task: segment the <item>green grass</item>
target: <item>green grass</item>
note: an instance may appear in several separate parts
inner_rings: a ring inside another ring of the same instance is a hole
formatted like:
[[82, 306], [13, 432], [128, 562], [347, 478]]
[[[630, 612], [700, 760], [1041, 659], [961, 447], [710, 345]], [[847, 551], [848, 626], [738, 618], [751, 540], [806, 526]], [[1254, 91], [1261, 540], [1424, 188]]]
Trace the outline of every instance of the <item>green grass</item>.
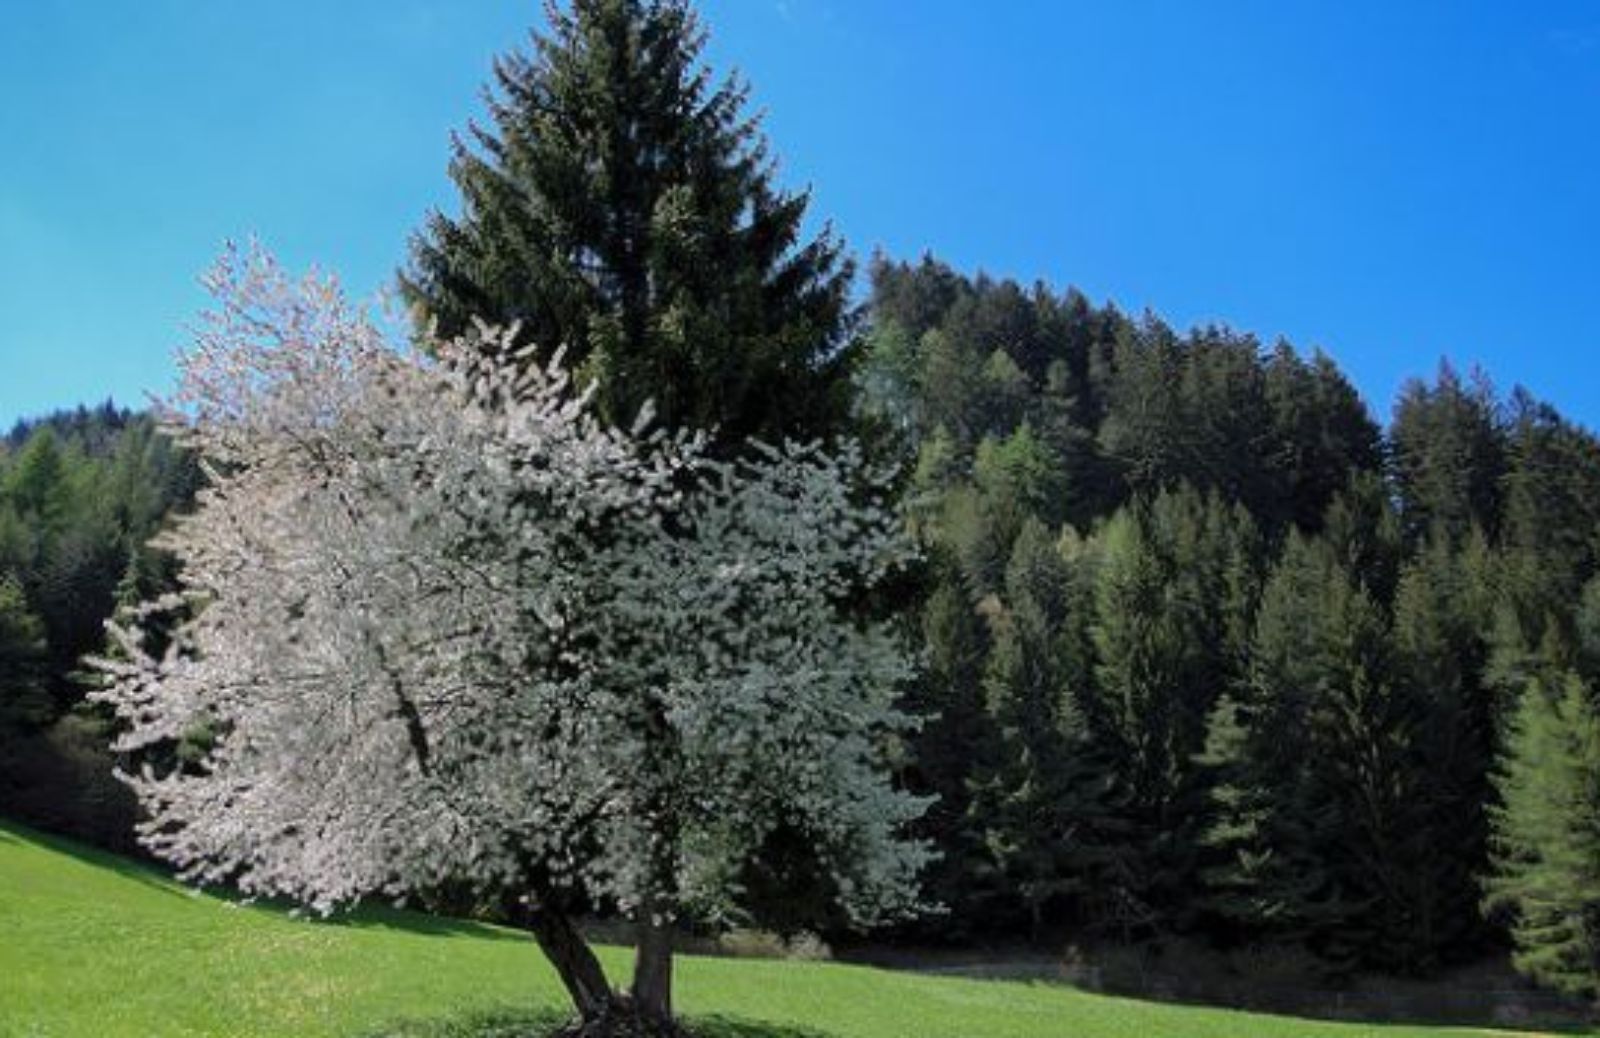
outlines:
[[[526, 1035], [507, 1020], [553, 1020], [563, 1007], [560, 988], [531, 941], [512, 931], [381, 909], [330, 922], [305, 921], [264, 906], [240, 906], [189, 892], [139, 865], [0, 822], [0, 1036], [7, 1038], [239, 1036], [357, 1036], [398, 1033], [455, 1038]], [[1461, 1029], [1329, 1023], [1110, 998], [1055, 986], [937, 978], [834, 965], [685, 957], [679, 969], [678, 1003], [716, 1038], [1353, 1038], [1362, 1034], [1392, 1038], [1496, 1033]], [[614, 979], [626, 969], [624, 952], [606, 948], [602, 954]]]

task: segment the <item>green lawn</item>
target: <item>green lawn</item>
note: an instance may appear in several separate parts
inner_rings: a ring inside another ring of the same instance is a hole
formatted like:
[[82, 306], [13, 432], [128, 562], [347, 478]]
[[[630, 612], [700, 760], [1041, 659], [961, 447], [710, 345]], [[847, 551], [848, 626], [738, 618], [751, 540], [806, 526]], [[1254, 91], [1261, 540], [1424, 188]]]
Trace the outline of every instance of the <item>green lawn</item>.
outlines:
[[[302, 1036], [383, 1034], [401, 1021], [448, 1018], [484, 1012], [560, 1010], [557, 982], [530, 941], [511, 931], [380, 909], [335, 922], [302, 921], [265, 907], [241, 907], [193, 894], [140, 866], [0, 822], [0, 1036], [21, 1038], [227, 1035]], [[683, 1011], [704, 1019], [715, 1017], [714, 1032], [733, 1038], [1264, 1038], [1461, 1035], [1493, 1032], [1422, 1027], [1336, 1024], [1109, 998], [1054, 986], [933, 978], [838, 965], [692, 958], [682, 960], [678, 998]], [[626, 959], [609, 948], [604, 959], [615, 975]], [[464, 1033], [461, 1029], [406, 1028], [406, 1033]]]

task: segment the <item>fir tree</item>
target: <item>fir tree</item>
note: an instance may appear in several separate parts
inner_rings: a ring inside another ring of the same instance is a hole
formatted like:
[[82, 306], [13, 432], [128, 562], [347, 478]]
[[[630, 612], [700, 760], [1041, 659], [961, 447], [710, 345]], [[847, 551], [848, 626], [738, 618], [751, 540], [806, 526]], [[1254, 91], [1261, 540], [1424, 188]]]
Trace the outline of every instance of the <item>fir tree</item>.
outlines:
[[1465, 383], [1447, 362], [1441, 364], [1435, 384], [1430, 387], [1415, 379], [1406, 384], [1395, 407], [1391, 435], [1394, 469], [1406, 534], [1414, 544], [1435, 530], [1454, 541], [1466, 535], [1474, 523], [1494, 534], [1498, 529], [1505, 446], [1502, 416], [1491, 385], [1480, 371]]
[[10, 576], [0, 575], [0, 736], [43, 724], [53, 716], [53, 708], [45, 683], [46, 647], [43, 626], [30, 609], [20, 583]]
[[939, 936], [960, 935], [964, 929], [1011, 897], [984, 846], [983, 821], [972, 808], [973, 777], [994, 757], [992, 732], [983, 698], [983, 677], [989, 636], [975, 604], [957, 577], [946, 572], [954, 566], [942, 551], [933, 563], [935, 585], [921, 606], [920, 633], [926, 659], [908, 698], [907, 707], [925, 721], [910, 738], [910, 759], [903, 778], [912, 791], [937, 797], [914, 829], [941, 849], [941, 857], [930, 865], [926, 881], [930, 899], [950, 908], [950, 917], [937, 922]]
[[1243, 656], [1239, 641], [1255, 597], [1250, 576], [1253, 530], [1243, 512], [1227, 509], [1220, 500], [1183, 487], [1118, 512], [1103, 530], [1096, 580], [1093, 636], [1095, 693], [1089, 708], [1105, 733], [1107, 748], [1129, 804], [1130, 825], [1137, 826], [1144, 901], [1168, 923], [1183, 922], [1190, 913], [1199, 832], [1203, 822], [1204, 790], [1195, 759], [1205, 748], [1207, 720], [1220, 696], [1236, 681]]
[[1476, 882], [1486, 867], [1487, 814], [1496, 717], [1489, 687], [1485, 681], [1493, 607], [1487, 580], [1489, 547], [1483, 533], [1475, 527], [1460, 550], [1453, 550], [1443, 536], [1433, 536], [1402, 573], [1396, 598], [1394, 622], [1398, 663], [1418, 713], [1415, 749], [1421, 780], [1418, 837], [1428, 843], [1427, 851], [1419, 856], [1412, 899], [1418, 925], [1414, 937], [1425, 959], [1469, 954], [1482, 930], [1475, 906], [1482, 896]]
[[1205, 907], [1237, 935], [1308, 941], [1349, 912], [1337, 882], [1322, 856], [1336, 818], [1322, 790], [1314, 783], [1311, 757], [1315, 744], [1309, 724], [1324, 669], [1314, 648], [1320, 643], [1327, 556], [1319, 547], [1293, 531], [1261, 597], [1247, 676], [1220, 701], [1209, 719], [1205, 752], [1199, 759], [1208, 776], [1209, 824], [1202, 837], [1207, 863], [1202, 873]]
[[1503, 764], [1496, 780], [1502, 802], [1492, 809], [1494, 870], [1487, 883], [1489, 910], [1509, 914], [1516, 967], [1543, 985], [1590, 998], [1600, 995], [1600, 717], [1596, 713], [1593, 689], [1570, 672], [1554, 688], [1535, 681], [1527, 688], [1512, 724]]
[[1079, 920], [1102, 917], [1121, 880], [1115, 869], [1121, 827], [1115, 776], [1106, 767], [1083, 707], [1090, 679], [1086, 653], [1091, 603], [1081, 566], [1071, 566], [1041, 523], [1032, 518], [1023, 525], [1007, 568], [1003, 593], [984, 603], [993, 643], [983, 678], [987, 710], [994, 728], [995, 751], [975, 778], [974, 810], [984, 829], [987, 849], [999, 873], [1022, 906], [1030, 935], [1038, 939], [1049, 911], [1071, 907]]
[[627, 426], [647, 399], [667, 427], [715, 428], [724, 443], [754, 435], [813, 434], [836, 427], [847, 417], [852, 324], [846, 300], [852, 268], [830, 231], [806, 240], [802, 231], [809, 196], [783, 190], [757, 118], [745, 112], [749, 88], [735, 78], [717, 82], [701, 61], [706, 35], [685, 0], [573, 0], [569, 8], [547, 5], [548, 30], [534, 38], [532, 53], [506, 55], [495, 64], [489, 126], [472, 125], [468, 141], [457, 140], [450, 172], [463, 197], [458, 218], [435, 212], [416, 238], [401, 288], [422, 322], [435, 322], [446, 338], [465, 332], [475, 317], [501, 326], [520, 322], [521, 337], [542, 361], [565, 348], [567, 363], [599, 382], [602, 414]]

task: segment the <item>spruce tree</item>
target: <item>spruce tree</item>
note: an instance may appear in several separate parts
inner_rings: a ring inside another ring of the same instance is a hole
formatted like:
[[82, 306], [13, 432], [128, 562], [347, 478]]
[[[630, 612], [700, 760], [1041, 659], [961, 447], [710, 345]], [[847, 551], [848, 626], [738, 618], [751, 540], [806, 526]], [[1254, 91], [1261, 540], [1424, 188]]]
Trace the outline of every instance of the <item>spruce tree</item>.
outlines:
[[1402, 573], [1396, 598], [1394, 623], [1398, 664], [1419, 716], [1414, 747], [1421, 778], [1417, 836], [1429, 845], [1417, 862], [1412, 899], [1418, 925], [1415, 939], [1425, 958], [1441, 959], [1470, 953], [1483, 927], [1474, 907], [1481, 897], [1477, 882], [1486, 867], [1487, 810], [1497, 717], [1485, 676], [1494, 606], [1486, 578], [1489, 547], [1482, 532], [1474, 528], [1461, 549], [1455, 551], [1441, 534], [1433, 536]]
[[[984, 603], [993, 642], [982, 681], [995, 740], [994, 751], [975, 777], [973, 809], [983, 828], [987, 849], [1001, 877], [1022, 907], [1030, 935], [1037, 940], [1048, 917], [1071, 911], [1075, 921], [1098, 922], [1116, 891], [1120, 824], [1115, 777], [1106, 766], [1084, 707], [1091, 677], [1087, 654], [1091, 600], [1082, 565], [1065, 557], [1042, 523], [1030, 518], [1019, 533], [1006, 571], [1003, 592]], [[1077, 542], [1069, 540], [1067, 549], [1077, 554]]]
[[935, 549], [930, 578], [932, 589], [921, 606], [919, 638], [927, 656], [909, 694], [908, 708], [926, 720], [910, 738], [910, 758], [903, 777], [915, 793], [938, 797], [915, 826], [916, 833], [933, 841], [942, 853], [925, 874], [928, 897], [949, 908], [949, 917], [938, 920], [936, 933], [941, 937], [960, 936], [987, 923], [996, 903], [1011, 900], [985, 848], [984, 822], [972, 808], [975, 777], [993, 758], [993, 737], [981, 687], [989, 641], [982, 616], [957, 575], [946, 551]]
[[20, 582], [9, 576], [0, 573], [0, 737], [40, 725], [51, 719], [53, 712], [51, 698], [45, 685], [46, 667], [46, 648], [43, 625], [30, 609]]
[[1420, 542], [1433, 530], [1455, 542], [1466, 535], [1474, 523], [1493, 534], [1497, 533], [1505, 463], [1505, 437], [1502, 412], [1491, 385], [1480, 370], [1465, 382], [1447, 362], [1443, 362], [1433, 387], [1413, 379], [1402, 388], [1391, 428], [1392, 460], [1406, 534], [1412, 543]]
[[1206, 874], [1210, 907], [1245, 931], [1305, 942], [1341, 969], [1364, 965], [1408, 969], [1422, 964], [1427, 955], [1417, 946], [1418, 878], [1428, 852], [1420, 822], [1422, 777], [1414, 749], [1418, 719], [1409, 691], [1399, 680], [1387, 614], [1328, 542], [1292, 532], [1261, 598], [1248, 680], [1212, 717], [1205, 763], [1213, 769], [1212, 822], [1205, 839], [1212, 863]]
[[1600, 564], [1600, 540], [1594, 535], [1600, 527], [1600, 439], [1561, 417], [1557, 411], [1519, 390], [1512, 398], [1501, 554], [1502, 595], [1511, 620], [1525, 646], [1571, 643], [1575, 608], [1582, 586]]
[[1106, 747], [1129, 805], [1129, 823], [1136, 828], [1142, 904], [1165, 924], [1182, 925], [1190, 916], [1204, 814], [1204, 785], [1195, 761], [1205, 748], [1207, 722], [1220, 696], [1236, 681], [1243, 658], [1241, 641], [1255, 597], [1251, 575], [1254, 531], [1245, 513], [1185, 486], [1120, 510], [1102, 531], [1095, 585], [1095, 617], [1091, 628], [1095, 678], [1091, 714], [1103, 730]]
[[1516, 967], [1541, 984], [1591, 999], [1600, 994], [1600, 723], [1592, 687], [1570, 672], [1554, 688], [1537, 681], [1527, 687], [1514, 719], [1497, 784], [1502, 802], [1492, 809], [1494, 870], [1487, 883], [1489, 911], [1509, 914]]
[[1272, 415], [1272, 434], [1268, 460], [1282, 498], [1272, 512], [1308, 531], [1319, 530], [1331, 502], [1349, 483], [1351, 471], [1375, 473], [1382, 469], [1381, 432], [1357, 392], [1330, 358], [1318, 351], [1307, 362], [1286, 342], [1280, 342], [1265, 362], [1265, 391]]
[[462, 196], [459, 216], [434, 213], [412, 243], [412, 262], [401, 278], [402, 291], [421, 323], [436, 322], [442, 336], [458, 335], [476, 318], [504, 326], [518, 321], [521, 337], [541, 360], [564, 348], [567, 365], [598, 381], [602, 413], [625, 427], [649, 399], [663, 425], [716, 428], [725, 443], [751, 436], [812, 435], [836, 428], [847, 417], [852, 324], [847, 297], [852, 266], [831, 231], [807, 239], [803, 227], [809, 196], [783, 189], [757, 117], [746, 112], [748, 88], [736, 78], [717, 81], [702, 60], [706, 34], [685, 0], [572, 0], [569, 7], [547, 4], [547, 30], [534, 36], [532, 53], [511, 53], [495, 62], [488, 126], [473, 124], [465, 140], [457, 138], [450, 172]]
[[1310, 724], [1326, 668], [1317, 649], [1324, 640], [1322, 610], [1328, 567], [1326, 548], [1292, 531], [1261, 595], [1247, 675], [1218, 703], [1209, 720], [1205, 750], [1199, 760], [1210, 779], [1208, 825], [1201, 839], [1205, 854], [1203, 905], [1235, 936], [1309, 942], [1319, 933], [1342, 922], [1351, 910], [1325, 857], [1337, 819], [1324, 787], [1316, 783], [1312, 757], [1317, 744]]

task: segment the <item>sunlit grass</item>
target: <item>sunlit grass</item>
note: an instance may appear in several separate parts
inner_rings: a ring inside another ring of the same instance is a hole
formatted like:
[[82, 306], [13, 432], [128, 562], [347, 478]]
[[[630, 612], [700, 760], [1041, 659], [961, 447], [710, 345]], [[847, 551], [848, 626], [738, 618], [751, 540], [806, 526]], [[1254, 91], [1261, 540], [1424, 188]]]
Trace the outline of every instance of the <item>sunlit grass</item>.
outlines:
[[[433, 1038], [534, 1035], [559, 1018], [564, 1003], [559, 985], [530, 940], [513, 931], [378, 908], [328, 923], [299, 919], [267, 906], [240, 906], [189, 892], [143, 866], [0, 823], [0, 1034], [8, 1038], [239, 1036], [355, 1036], [402, 1033]], [[840, 965], [685, 957], [679, 971], [678, 1003], [713, 1038], [1327, 1038], [1440, 1036], [1488, 1033], [1461, 1029], [1328, 1023], [1109, 998], [1055, 986], [937, 978]], [[601, 950], [614, 979], [625, 975], [627, 958], [619, 948]]]

